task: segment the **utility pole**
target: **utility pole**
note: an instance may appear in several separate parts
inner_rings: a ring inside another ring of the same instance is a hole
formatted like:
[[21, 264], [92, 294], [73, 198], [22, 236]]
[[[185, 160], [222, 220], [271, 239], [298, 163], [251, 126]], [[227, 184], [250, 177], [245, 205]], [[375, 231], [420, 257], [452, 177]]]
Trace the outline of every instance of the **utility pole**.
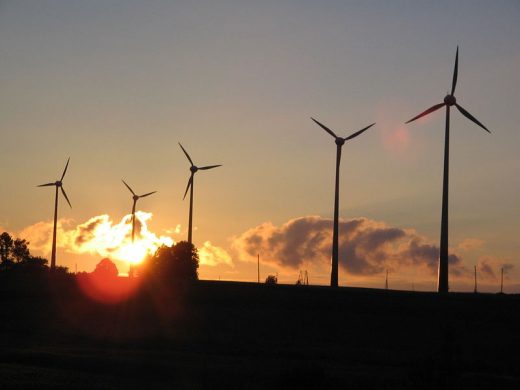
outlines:
[[503, 276], [504, 272], [503, 272], [504, 270], [502, 266], [501, 271], [501, 285], [500, 292], [502, 295], [503, 291]]
[[259, 254], [257, 254], [257, 283], [260, 283], [260, 265]]
[[477, 267], [475, 264], [474, 269], [474, 293], [477, 293]]
[[386, 269], [386, 273], [385, 284], [385, 289], [388, 290], [388, 269]]

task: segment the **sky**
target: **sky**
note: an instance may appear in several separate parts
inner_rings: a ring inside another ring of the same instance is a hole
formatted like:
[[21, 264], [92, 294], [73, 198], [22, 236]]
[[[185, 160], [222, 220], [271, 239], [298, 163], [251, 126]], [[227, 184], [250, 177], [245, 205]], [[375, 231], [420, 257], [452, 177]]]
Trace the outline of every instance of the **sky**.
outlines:
[[504, 266], [506, 290], [520, 292], [520, 207], [518, 106], [520, 101], [520, 3], [516, 1], [318, 1], [149, 1], [1, 0], [0, 5], [0, 165], [3, 169], [0, 190], [0, 229], [30, 241], [31, 252], [50, 258], [54, 189], [35, 186], [59, 179], [68, 156], [71, 162], [63, 184], [74, 208], [70, 209], [60, 197], [57, 263], [74, 270], [91, 272], [102, 256], [111, 255], [122, 273], [128, 265], [103, 240], [128, 235], [131, 195], [120, 181], [126, 180], [137, 193], [159, 191], [137, 203], [151, 246], [186, 239], [189, 201], [182, 199], [189, 175], [189, 164], [178, 145], [181, 141], [197, 165], [224, 165], [195, 175], [194, 242], [201, 252], [200, 278], [256, 281], [256, 255], [260, 254], [262, 279], [276, 273], [281, 283], [295, 283], [300, 270], [308, 270], [310, 284], [329, 283], [335, 159], [335, 141], [309, 119], [313, 116], [344, 137], [376, 121], [376, 126], [343, 146], [340, 186], [340, 285], [383, 287], [387, 268], [390, 288], [435, 290], [439, 241], [444, 129], [443, 110], [406, 126], [403, 122], [442, 100], [450, 88], [456, 47], [460, 49], [457, 101], [492, 131], [488, 134], [457, 112], [452, 113], [450, 154], [450, 289], [457, 292], [473, 290], [473, 266], [477, 266], [481, 290], [497, 291], [500, 269]]

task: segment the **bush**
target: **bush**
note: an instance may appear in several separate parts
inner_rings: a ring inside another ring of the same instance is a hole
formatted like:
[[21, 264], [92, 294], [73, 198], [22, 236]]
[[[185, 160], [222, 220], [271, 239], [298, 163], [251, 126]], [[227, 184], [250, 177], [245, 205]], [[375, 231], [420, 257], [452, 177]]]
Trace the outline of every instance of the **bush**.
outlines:
[[278, 280], [277, 281], [277, 276], [273, 275], [268, 275], [265, 281], [265, 284], [272, 285], [273, 285], [277, 284]]

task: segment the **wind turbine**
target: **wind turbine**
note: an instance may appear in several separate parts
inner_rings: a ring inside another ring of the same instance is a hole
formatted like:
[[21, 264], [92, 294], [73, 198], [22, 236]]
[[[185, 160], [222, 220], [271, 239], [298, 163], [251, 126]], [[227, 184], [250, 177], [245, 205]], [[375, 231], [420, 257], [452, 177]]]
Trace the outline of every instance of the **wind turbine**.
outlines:
[[311, 119], [334, 138], [337, 146], [336, 161], [335, 191], [334, 216], [333, 234], [332, 257], [331, 280], [331, 287], [338, 287], [338, 221], [339, 199], [339, 172], [341, 157], [342, 146], [343, 146], [345, 142], [356, 137], [364, 132], [374, 125], [374, 123], [356, 132], [345, 138], [337, 136], [333, 131], [313, 118]]
[[136, 195], [135, 193], [129, 185], [123, 180], [122, 181], [124, 184], [132, 194], [133, 196], [132, 217], [132, 243], [134, 242], [135, 230], [135, 212], [137, 200], [141, 198], [146, 197], [153, 194], [157, 192], [157, 191], [150, 192], [142, 195]]
[[55, 186], [55, 202], [54, 215], [53, 236], [51, 258], [51, 271], [55, 270], [56, 264], [56, 247], [57, 225], [58, 201], [58, 188], [60, 189], [68, 204], [72, 208], [71, 204], [69, 200], [63, 187], [63, 180], [69, 165], [70, 157], [69, 157], [61, 177], [58, 181], [54, 182], [46, 183], [47, 184], [38, 185], [38, 187]]
[[193, 195], [194, 177], [195, 173], [199, 170], [209, 170], [223, 165], [213, 165], [201, 167], [197, 167], [193, 162], [191, 158], [187, 152], [179, 142], [180, 146], [189, 161], [191, 165], [190, 168], [191, 174], [186, 189], [183, 199], [184, 200], [186, 196], [189, 188], [190, 190], [190, 202], [189, 217], [188, 240], [189, 243], [192, 244], [192, 227], [193, 205]]
[[438, 277], [438, 293], [447, 293], [449, 288], [448, 281], [448, 201], [449, 169], [449, 141], [450, 119], [450, 107], [455, 106], [460, 112], [463, 115], [489, 133], [491, 132], [472, 115], [461, 106], [457, 102], [454, 94], [457, 82], [458, 72], [458, 45], [457, 48], [453, 75], [451, 93], [445, 96], [443, 103], [436, 104], [420, 114], [404, 123], [409, 123], [429, 114], [445, 106], [446, 110], [445, 135], [444, 160], [443, 185], [442, 202], [441, 234], [440, 241], [440, 253]]

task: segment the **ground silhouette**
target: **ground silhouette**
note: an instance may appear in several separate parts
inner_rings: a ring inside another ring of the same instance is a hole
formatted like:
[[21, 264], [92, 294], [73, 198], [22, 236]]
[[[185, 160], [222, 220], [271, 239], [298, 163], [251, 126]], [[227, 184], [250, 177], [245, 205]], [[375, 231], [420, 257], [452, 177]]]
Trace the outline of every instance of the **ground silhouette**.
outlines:
[[[180, 290], [164, 289], [162, 285], [146, 284], [125, 300], [114, 302], [99, 302], [84, 293], [72, 275], [58, 282], [49, 279], [21, 287], [10, 279], [0, 279], [0, 310], [4, 320], [0, 322], [0, 387], [109, 388], [115, 387], [138, 388], [149, 386], [156, 388], [335, 388], [436, 389], [517, 388], [520, 378], [518, 363], [520, 312], [520, 297], [516, 295], [472, 294], [450, 294], [444, 297], [433, 293], [418, 293], [346, 288], [331, 289], [327, 287], [197, 281]], [[133, 278], [119, 279], [130, 283]]]

